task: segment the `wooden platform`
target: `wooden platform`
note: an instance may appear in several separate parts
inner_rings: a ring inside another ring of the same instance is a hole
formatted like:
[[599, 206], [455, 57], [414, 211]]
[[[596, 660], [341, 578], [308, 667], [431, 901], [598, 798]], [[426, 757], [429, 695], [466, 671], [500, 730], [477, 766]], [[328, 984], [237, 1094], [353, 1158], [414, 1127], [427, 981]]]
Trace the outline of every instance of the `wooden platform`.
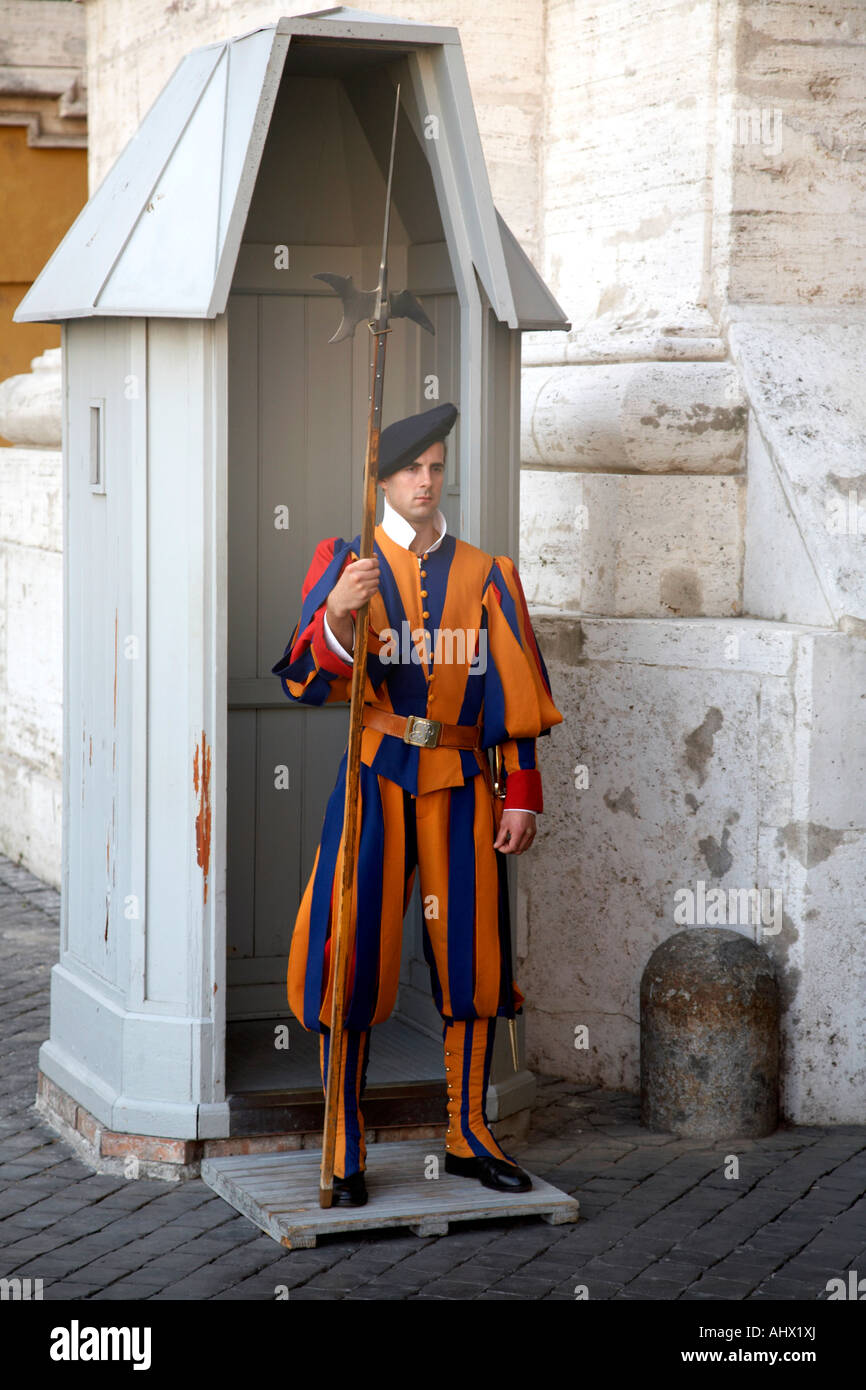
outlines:
[[[326, 1209], [319, 1207], [320, 1151], [315, 1149], [281, 1154], [238, 1155], [206, 1159], [201, 1164], [201, 1178], [218, 1194], [286, 1248], [313, 1248], [320, 1234], [406, 1226], [419, 1236], [446, 1235], [452, 1222], [537, 1214], [552, 1225], [577, 1221], [580, 1203], [532, 1174], [532, 1191], [510, 1195], [483, 1187], [476, 1179], [453, 1176], [444, 1172], [444, 1156], [439, 1145], [428, 1140], [368, 1144], [366, 1170], [369, 1203], [358, 1208], [341, 1205]], [[425, 1177], [432, 1155], [439, 1160], [439, 1178]]]

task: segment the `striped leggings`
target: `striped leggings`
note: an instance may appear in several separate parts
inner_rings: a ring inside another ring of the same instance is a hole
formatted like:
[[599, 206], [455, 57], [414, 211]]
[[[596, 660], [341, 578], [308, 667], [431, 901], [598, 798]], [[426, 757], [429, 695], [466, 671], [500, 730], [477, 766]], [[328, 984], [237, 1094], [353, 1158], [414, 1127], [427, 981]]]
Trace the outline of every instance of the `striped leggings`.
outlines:
[[[500, 1147], [489, 1128], [485, 1107], [494, 1039], [495, 1019], [446, 1022], [443, 1032], [447, 1095], [448, 1128], [446, 1138], [446, 1151], [461, 1157], [492, 1156], [512, 1163], [517, 1162]], [[366, 1079], [371, 1030], [348, 1030], [343, 1031], [341, 1059], [334, 1174], [343, 1178], [365, 1167], [366, 1152], [364, 1123], [361, 1105]], [[320, 1035], [320, 1061], [324, 1089], [329, 1061], [329, 1032]]]

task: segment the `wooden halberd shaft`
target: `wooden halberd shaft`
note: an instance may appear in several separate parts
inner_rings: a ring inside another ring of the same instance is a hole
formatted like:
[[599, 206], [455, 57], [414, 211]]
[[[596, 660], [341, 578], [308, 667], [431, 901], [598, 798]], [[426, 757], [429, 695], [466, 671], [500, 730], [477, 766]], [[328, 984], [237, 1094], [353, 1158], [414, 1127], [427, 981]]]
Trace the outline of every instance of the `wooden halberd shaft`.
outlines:
[[[340, 1071], [347, 974], [350, 954], [348, 937], [353, 920], [357, 853], [362, 716], [366, 684], [369, 600], [357, 610], [355, 629], [343, 833], [337, 867], [339, 903], [336, 923], [332, 931], [333, 986], [319, 1201], [325, 1209], [332, 1205]], [[363, 489], [363, 513], [360, 537], [360, 559], [372, 558], [376, 505], [376, 494], [388, 324], [387, 258], [391, 197], [400, 89], [397, 85], [387, 187], [384, 228], [375, 317], [368, 326], [375, 337]]]

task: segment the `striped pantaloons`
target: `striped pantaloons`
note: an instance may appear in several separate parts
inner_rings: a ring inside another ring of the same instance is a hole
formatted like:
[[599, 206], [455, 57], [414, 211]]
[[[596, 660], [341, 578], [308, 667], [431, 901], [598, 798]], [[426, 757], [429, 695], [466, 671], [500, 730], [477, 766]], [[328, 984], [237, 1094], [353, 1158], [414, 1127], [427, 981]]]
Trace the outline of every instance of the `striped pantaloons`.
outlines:
[[[350, 954], [339, 1093], [338, 1137], [334, 1174], [343, 1177], [365, 1167], [364, 1119], [361, 1109], [372, 1027], [391, 1015], [399, 984], [403, 921], [417, 871], [423, 907], [423, 951], [429, 968], [433, 998], [443, 1021], [444, 1058], [448, 1088], [448, 1150], [459, 1157], [506, 1157], [490, 1131], [485, 1112], [496, 1016], [511, 1016], [524, 1000], [513, 980], [505, 863], [492, 847], [495, 836], [491, 788], [483, 772], [464, 783], [416, 797], [362, 763], [360, 821], [348, 949]], [[336, 874], [343, 831], [345, 756], [326, 811], [320, 844], [295, 922], [286, 977], [289, 1006], [306, 1029], [319, 1031], [323, 1087], [327, 1074], [333, 975], [330, 935], [337, 910]]]

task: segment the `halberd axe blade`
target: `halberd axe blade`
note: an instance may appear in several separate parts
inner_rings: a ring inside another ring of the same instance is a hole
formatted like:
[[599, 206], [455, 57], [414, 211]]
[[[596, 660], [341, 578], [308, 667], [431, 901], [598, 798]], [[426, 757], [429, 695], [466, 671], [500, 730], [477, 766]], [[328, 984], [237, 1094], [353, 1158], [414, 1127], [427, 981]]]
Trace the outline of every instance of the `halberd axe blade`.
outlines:
[[[332, 287], [341, 299], [343, 310], [343, 316], [338, 330], [328, 342], [335, 343], [353, 335], [356, 327], [360, 322], [372, 320], [375, 314], [378, 290], [364, 291], [354, 287], [353, 277], [324, 272], [315, 274], [313, 278], [321, 279]], [[404, 317], [411, 319], [431, 333], [435, 333], [434, 326], [416, 298], [409, 290], [390, 292], [388, 297], [389, 307], [389, 318]]]

